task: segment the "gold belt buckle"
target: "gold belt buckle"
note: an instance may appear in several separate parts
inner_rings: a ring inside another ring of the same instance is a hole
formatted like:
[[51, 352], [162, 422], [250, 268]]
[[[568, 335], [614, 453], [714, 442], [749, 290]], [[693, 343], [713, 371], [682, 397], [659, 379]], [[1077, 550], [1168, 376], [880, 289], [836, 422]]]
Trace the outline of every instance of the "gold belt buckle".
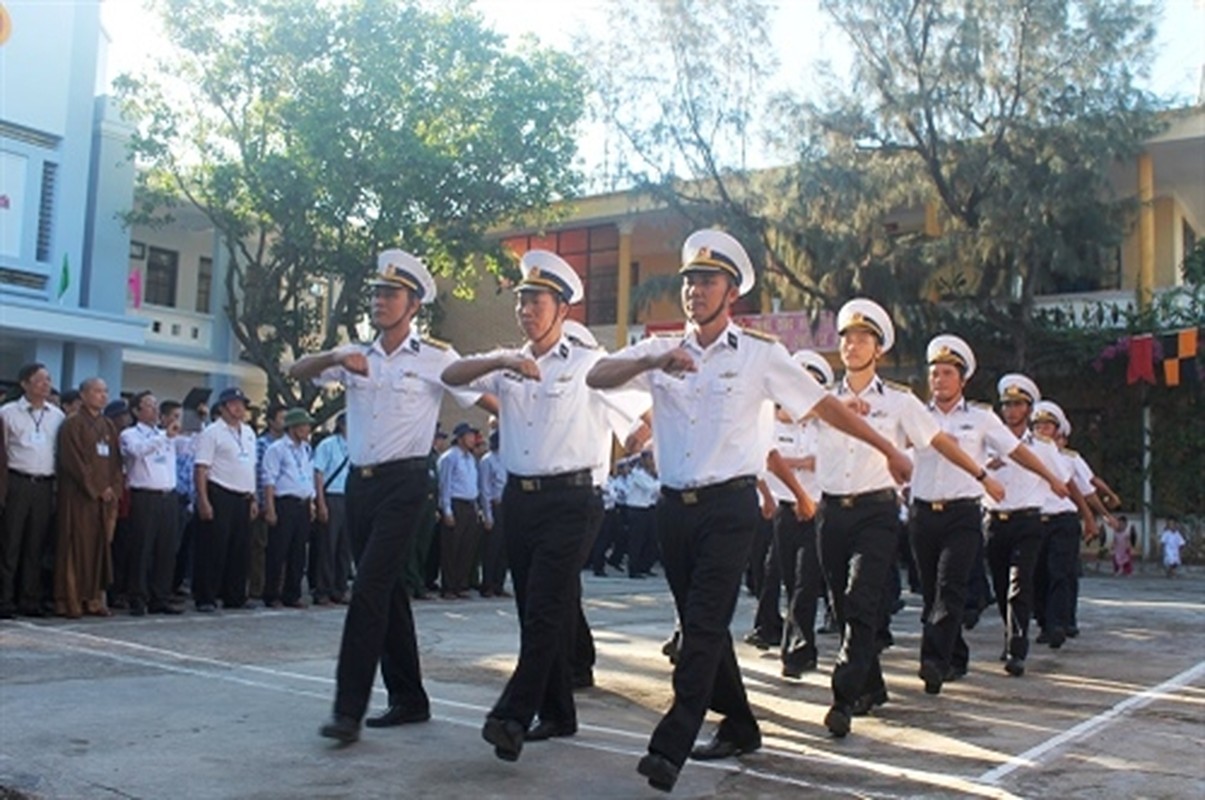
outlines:
[[1001, 521], [1008, 521], [1010, 517], [1010, 512], [997, 512], [998, 519]]
[[845, 508], [852, 508], [854, 505], [854, 496], [844, 496], [840, 498], [839, 503], [840, 507]]
[[373, 467], [367, 466], [360, 468], [360, 474], [361, 478], [368, 479], [373, 478], [374, 472]]
[[694, 491], [685, 491], [681, 493], [681, 498], [684, 505], [694, 505], [698, 503], [698, 494]]
[[939, 501], [930, 503], [930, 507], [932, 511], [939, 512], [944, 511], [944, 502]]
[[526, 492], [533, 492], [538, 490], [539, 484], [538, 480], [532, 479], [522, 479], [520, 482], [521, 489]]

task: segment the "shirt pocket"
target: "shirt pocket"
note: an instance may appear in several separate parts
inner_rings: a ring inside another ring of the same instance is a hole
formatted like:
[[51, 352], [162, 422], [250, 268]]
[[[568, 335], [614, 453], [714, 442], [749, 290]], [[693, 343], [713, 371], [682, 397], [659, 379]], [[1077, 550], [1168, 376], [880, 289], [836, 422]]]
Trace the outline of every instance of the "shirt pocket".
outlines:
[[562, 422], [573, 417], [573, 399], [575, 395], [571, 381], [554, 381], [541, 387], [539, 394], [544, 413], [549, 421]]
[[725, 422], [734, 422], [747, 416], [744, 409], [748, 395], [748, 388], [739, 377], [716, 377], [710, 382], [706, 394], [709, 410], [709, 417], [714, 420]]

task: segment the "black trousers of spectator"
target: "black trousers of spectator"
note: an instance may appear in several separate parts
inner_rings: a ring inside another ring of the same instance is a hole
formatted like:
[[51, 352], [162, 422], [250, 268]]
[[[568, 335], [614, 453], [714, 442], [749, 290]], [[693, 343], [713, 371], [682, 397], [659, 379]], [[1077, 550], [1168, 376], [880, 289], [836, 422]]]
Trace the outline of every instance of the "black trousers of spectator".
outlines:
[[815, 618], [819, 599], [825, 585], [818, 554], [818, 540], [814, 518], [802, 522], [795, 517], [795, 503], [780, 502], [774, 518], [775, 546], [788, 598], [788, 607], [782, 640], [781, 659], [784, 666], [801, 666], [817, 659], [818, 653], [815, 642]]
[[665, 571], [674, 598], [681, 629], [680, 648], [672, 679], [674, 694], [673, 703], [654, 730], [647, 748], [680, 767], [687, 759], [709, 708], [725, 717], [718, 728], [720, 737], [743, 744], [759, 736], [758, 724], [749, 705], [729, 631], [759, 516], [757, 488], [752, 478], [681, 493], [663, 488], [657, 508], [657, 528]]
[[924, 604], [920, 661], [935, 663], [943, 676], [950, 667], [965, 673], [969, 660], [969, 649], [962, 635], [962, 622], [966, 606], [966, 597], [972, 568], [980, 550], [982, 538], [982, 511], [979, 503], [961, 501], [954, 505], [918, 502], [913, 503], [909, 530], [916, 566], [919, 573]]
[[604, 516], [599, 533], [592, 548], [589, 563], [594, 573], [600, 575], [605, 574], [605, 567], [608, 551], [618, 552], [619, 544], [618, 537], [623, 524], [619, 508], [615, 507], [604, 510]]
[[[591, 629], [585, 616], [581, 598], [581, 590], [580, 571], [576, 583], [578, 609], [571, 638], [572, 648], [569, 654], [570, 669], [574, 679], [592, 677], [592, 672], [596, 659], [596, 650]], [[588, 507], [586, 536], [583, 542], [583, 558], [591, 552], [602, 527], [605, 515], [601, 496], [596, 489]]]
[[189, 498], [184, 495], [177, 493], [177, 522], [180, 533], [179, 542], [175, 558], [175, 565], [173, 579], [173, 589], [178, 590], [182, 589], [185, 579], [190, 577], [193, 573], [193, 563], [195, 532], [200, 522], [194, 511], [189, 510]]
[[516, 667], [489, 716], [515, 721], [527, 729], [538, 712], [544, 721], [570, 726], [577, 725], [569, 654], [580, 604], [580, 568], [586, 551], [590, 509], [594, 496], [591, 486], [557, 488], [541, 491], [524, 491], [517, 479], [510, 478], [503, 493], [503, 504], [508, 526], [507, 549], [520, 625], [520, 650]]
[[346, 483], [348, 521], [356, 567], [352, 596], [345, 619], [336, 674], [335, 714], [361, 720], [366, 712], [379, 662], [390, 704], [415, 712], [429, 710], [429, 701], [422, 684], [414, 621], [402, 573], [410, 537], [414, 535], [417, 516], [425, 501], [428, 481], [425, 458], [403, 460], [375, 468], [370, 478], [354, 468]]
[[40, 613], [44, 596], [43, 575], [44, 554], [53, 537], [49, 535], [54, 498], [54, 477], [33, 477], [9, 469], [3, 521], [3, 545], [0, 549], [0, 610], [10, 613], [18, 609], [24, 612]]
[[347, 520], [345, 495], [327, 493], [326, 498], [329, 519], [325, 522], [314, 521], [310, 528], [309, 559], [309, 588], [315, 603], [327, 598], [340, 599], [346, 595], [351, 569], [351, 548]]
[[1035, 570], [1034, 601], [1034, 616], [1041, 628], [1047, 631], [1059, 629], [1065, 633], [1074, 624], [1074, 612], [1081, 531], [1079, 516], [1075, 511], [1043, 516], [1044, 535]]
[[149, 606], [156, 610], [166, 607], [171, 599], [172, 582], [179, 537], [179, 504], [175, 490], [162, 491], [131, 489], [128, 534], [126, 548], [125, 593], [132, 607]]
[[[779, 642], [783, 634], [784, 621], [781, 609], [782, 588], [784, 573], [776, 538], [777, 532], [775, 518], [767, 519], [760, 516], [755, 540], [759, 543], [754, 546], [750, 568], [756, 570], [760, 567], [760, 577], [756, 582], [759, 586], [757, 607], [755, 612], [754, 631], [767, 641]], [[763, 549], [762, 544], [766, 542], [768, 546]], [[760, 557], [760, 563], [753, 560]]]
[[454, 525], [443, 525], [441, 540], [441, 586], [444, 592], [463, 592], [469, 588], [470, 574], [473, 569], [476, 555], [476, 528], [478, 524], [476, 505], [470, 500], [452, 499], [452, 508]]
[[491, 512], [493, 519], [493, 528], [483, 532], [482, 561], [482, 590], [497, 593], [504, 590], [507, 571], [505, 514], [501, 501], [492, 503]]
[[208, 497], [213, 510], [213, 519], [198, 526], [194, 543], [194, 564], [193, 597], [196, 605], [213, 604], [220, 593], [225, 608], [243, 608], [247, 600], [248, 561], [250, 552], [250, 517], [251, 497], [245, 493], [232, 491], [211, 481], [208, 484]]
[[879, 657], [878, 633], [885, 625], [888, 610], [885, 606], [891, 571], [896, 568], [898, 552], [898, 507], [893, 500], [862, 502], [846, 507], [838, 501], [825, 498], [822, 502], [818, 521], [821, 564], [833, 595], [834, 615], [843, 631], [841, 647], [834, 665], [831, 681], [834, 705], [848, 707], [864, 694], [875, 693], [885, 689]]
[[310, 500], [289, 496], [278, 496], [275, 500], [277, 523], [268, 527], [268, 538], [265, 553], [265, 575], [262, 595], [265, 605], [280, 600], [287, 604], [297, 604], [301, 597], [301, 586], [306, 564], [306, 545], [309, 538], [311, 523]]
[[628, 506], [626, 512], [628, 527], [628, 577], [635, 577], [647, 573], [657, 559], [655, 507], [651, 506], [647, 508]]
[[1028, 655], [1028, 628], [1034, 602], [1034, 574], [1043, 534], [1041, 521], [1036, 511], [1025, 511], [1020, 513], [992, 512], [986, 546], [990, 571], [999, 611], [1006, 628], [1006, 651], [1008, 655], [1022, 659]]

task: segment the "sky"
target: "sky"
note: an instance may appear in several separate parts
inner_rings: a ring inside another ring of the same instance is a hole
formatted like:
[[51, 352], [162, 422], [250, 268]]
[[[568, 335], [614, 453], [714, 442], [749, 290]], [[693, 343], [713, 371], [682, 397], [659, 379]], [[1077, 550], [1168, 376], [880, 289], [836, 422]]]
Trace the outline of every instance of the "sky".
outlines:
[[[1196, 101], [1202, 86], [1202, 66], [1205, 62], [1200, 44], [1205, 38], [1205, 0], [1164, 0], [1163, 18], [1159, 21], [1157, 53], [1149, 87], [1161, 96], [1178, 98], [1178, 106]], [[772, 29], [780, 64], [779, 75], [783, 85], [806, 85], [817, 61], [825, 58], [839, 64], [847, 55], [840, 49], [842, 40], [819, 9], [819, 0], [779, 0]], [[475, 5], [498, 31], [512, 38], [531, 32], [551, 47], [569, 50], [575, 32], [602, 24], [601, 0], [475, 0]], [[158, 54], [154, 44], [162, 40], [154, 15], [144, 9], [144, 0], [102, 0], [102, 21], [112, 40], [109, 48], [108, 79], [125, 72], [138, 72]], [[587, 170], [597, 167], [601, 154], [601, 131], [586, 131], [580, 146]], [[750, 161], [764, 163], [767, 159], [754, 156]]]

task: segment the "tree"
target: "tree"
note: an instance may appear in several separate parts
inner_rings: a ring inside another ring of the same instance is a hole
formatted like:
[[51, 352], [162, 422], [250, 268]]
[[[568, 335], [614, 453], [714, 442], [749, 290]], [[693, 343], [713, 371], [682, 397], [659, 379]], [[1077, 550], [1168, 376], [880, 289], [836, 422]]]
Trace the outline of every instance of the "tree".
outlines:
[[[177, 53], [159, 67], [159, 78], [124, 77], [118, 87], [128, 115], [138, 126], [132, 151], [142, 164], [135, 221], [156, 222], [180, 202], [195, 204], [221, 234], [228, 266], [223, 305], [245, 357], [267, 373], [270, 398], [311, 408], [321, 395], [313, 386], [290, 384], [279, 369], [281, 361], [352, 338], [364, 311], [363, 281], [374, 267], [374, 253], [398, 245], [423, 257], [435, 273], [452, 276], [461, 295], [469, 292], [478, 264], [503, 270], [501, 254], [483, 235], [490, 226], [574, 193], [580, 179], [573, 167], [576, 127], [584, 107], [580, 70], [567, 58], [526, 41], [514, 55], [465, 0], [455, 0], [436, 8], [416, 0], [204, 0], [160, 0], [155, 4]], [[329, 323], [312, 290], [330, 287]]]

